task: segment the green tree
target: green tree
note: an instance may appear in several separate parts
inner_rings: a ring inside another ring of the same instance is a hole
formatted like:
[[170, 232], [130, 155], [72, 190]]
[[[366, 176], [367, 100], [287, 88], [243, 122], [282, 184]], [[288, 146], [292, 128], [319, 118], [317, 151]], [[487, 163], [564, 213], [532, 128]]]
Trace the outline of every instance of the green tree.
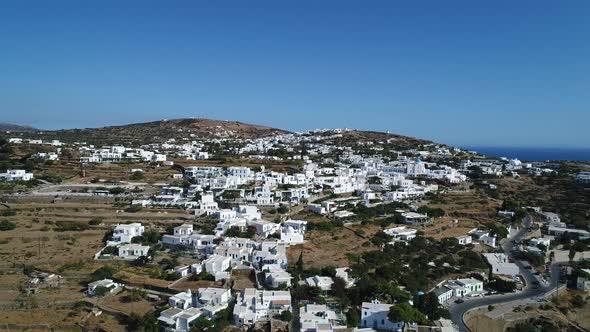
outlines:
[[110, 290], [111, 289], [103, 286], [97, 286], [94, 290], [95, 297], [96, 296], [101, 297], [107, 294]]
[[358, 308], [356, 306], [354, 307], [349, 308], [346, 314], [347, 326], [355, 328], [359, 326], [360, 324], [360, 318], [361, 314]]
[[93, 272], [91, 276], [92, 276], [93, 280], [100, 280], [110, 278], [115, 274], [115, 269], [108, 265], [106, 265], [99, 268]]
[[136, 171], [130, 176], [130, 180], [136, 181], [141, 180], [145, 178], [144, 173], [141, 171]]
[[304, 269], [303, 252], [301, 251], [298, 259], [296, 263], [296, 270], [299, 275], [300, 275], [303, 273]]
[[440, 308], [440, 304], [437, 297], [432, 293], [428, 293], [418, 297], [415, 302], [416, 307], [422, 312], [427, 315], [430, 320], [438, 320], [441, 316]]
[[572, 245], [569, 250], [568, 257], [570, 262], [573, 261], [574, 257], [575, 257], [576, 251], [574, 247]]
[[147, 297], [147, 293], [146, 291], [142, 289], [135, 288], [130, 291], [128, 296], [126, 297], [132, 302], [137, 302]]
[[285, 205], [281, 205], [277, 210], [277, 212], [281, 214], [285, 214], [289, 212], [289, 208]]
[[193, 325], [190, 330], [190, 332], [200, 332], [208, 329], [214, 326], [214, 322], [202, 315], [197, 318], [192, 325]]
[[284, 312], [283, 310], [279, 316], [279, 319], [286, 322], [290, 322], [293, 318], [293, 314], [289, 311], [285, 310]]
[[419, 324], [424, 324], [428, 322], [424, 314], [406, 302], [401, 304], [397, 304], [392, 306], [388, 314], [388, 318], [393, 322], [403, 322], [403, 327], [408, 322], [415, 322]]

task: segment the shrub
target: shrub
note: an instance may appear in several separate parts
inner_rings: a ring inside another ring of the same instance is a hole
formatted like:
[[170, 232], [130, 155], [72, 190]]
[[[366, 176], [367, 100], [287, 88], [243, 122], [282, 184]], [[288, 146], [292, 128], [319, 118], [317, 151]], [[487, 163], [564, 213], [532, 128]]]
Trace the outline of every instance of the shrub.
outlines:
[[5, 220], [0, 221], [0, 231], [5, 231], [12, 230], [16, 228], [16, 224], [5, 219]]
[[99, 217], [95, 217], [90, 220], [88, 224], [91, 225], [98, 225], [102, 223], [103, 222], [103, 218]]
[[574, 307], [579, 308], [584, 306], [586, 302], [583, 297], [579, 295], [575, 295], [572, 299], [571, 302]]
[[135, 288], [133, 289], [132, 289], [127, 297], [128, 300], [132, 302], [136, 302], [141, 300], [147, 297], [147, 293], [146, 291], [142, 289]]
[[126, 211], [124, 212], [134, 213], [138, 212], [142, 210], [142, 206], [138, 205], [133, 205], [124, 210]]
[[108, 190], [111, 195], [116, 195], [123, 194], [125, 191], [125, 189], [120, 187], [115, 187]]
[[174, 281], [180, 279], [182, 277], [180, 273], [176, 272], [171, 272], [173, 273], [169, 273], [165, 276], [165, 280], [170, 281]]
[[145, 177], [142, 171], [136, 171], [131, 175], [130, 179], [135, 181], [144, 179]]
[[68, 231], [81, 231], [89, 229], [89, 228], [88, 224], [82, 222], [70, 221], [58, 221], [54, 224], [56, 225], [55, 231], [61, 232]]
[[191, 281], [198, 281], [202, 280], [207, 281], [215, 281], [215, 277], [212, 275], [204, 271], [198, 274], [194, 273], [189, 277], [190, 282]]
[[80, 261], [76, 262], [70, 263], [67, 263], [63, 265], [58, 268], [58, 271], [61, 272], [68, 270], [80, 270], [87, 266], [86, 265], [84, 262]]
[[0, 216], [4, 216], [6, 217], [10, 216], [14, 216], [16, 215], [16, 211], [12, 209], [5, 209], [7, 210], [3, 210], [0, 212]]

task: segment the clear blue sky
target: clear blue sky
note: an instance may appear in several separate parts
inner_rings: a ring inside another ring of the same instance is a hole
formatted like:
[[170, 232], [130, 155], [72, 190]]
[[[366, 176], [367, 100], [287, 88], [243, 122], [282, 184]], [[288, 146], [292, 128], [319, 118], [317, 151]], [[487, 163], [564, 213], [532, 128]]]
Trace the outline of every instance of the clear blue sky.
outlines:
[[51, 1], [0, 1], [0, 121], [31, 125], [48, 129], [99, 126], [184, 117], [203, 117], [243, 121], [294, 130], [344, 127], [395, 132], [458, 145], [590, 147], [590, 1], [301, 1], [163, 1], [159, 4], [148, 1]]

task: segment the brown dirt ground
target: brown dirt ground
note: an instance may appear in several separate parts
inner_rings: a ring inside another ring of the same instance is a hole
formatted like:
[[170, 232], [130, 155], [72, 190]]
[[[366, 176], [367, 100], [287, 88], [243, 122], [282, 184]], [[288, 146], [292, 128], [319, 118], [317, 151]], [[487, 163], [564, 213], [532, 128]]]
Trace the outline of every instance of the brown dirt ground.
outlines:
[[366, 251], [377, 249], [372, 245], [366, 247], [362, 246], [369, 238], [381, 228], [375, 225], [364, 225], [358, 227], [366, 233], [367, 239], [360, 237], [348, 228], [335, 228], [332, 232], [322, 231], [310, 231], [306, 233], [307, 241], [303, 244], [289, 247], [287, 252], [289, 261], [292, 265], [296, 262], [301, 252], [303, 252], [303, 259], [306, 266], [317, 267], [329, 266], [344, 267], [350, 265], [346, 253], [359, 254]]

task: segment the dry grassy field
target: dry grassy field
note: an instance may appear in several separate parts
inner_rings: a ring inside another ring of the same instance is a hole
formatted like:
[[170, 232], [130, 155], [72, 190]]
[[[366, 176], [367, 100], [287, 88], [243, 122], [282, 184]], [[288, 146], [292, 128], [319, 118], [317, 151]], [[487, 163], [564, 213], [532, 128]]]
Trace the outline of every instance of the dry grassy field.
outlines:
[[[104, 264], [93, 259], [94, 255], [103, 245], [103, 237], [116, 223], [141, 222], [147, 226], [162, 229], [166, 223], [180, 223], [193, 218], [182, 210], [146, 210], [136, 213], [121, 212], [121, 208], [113, 205], [113, 200], [88, 197], [57, 200], [35, 197], [11, 200], [6, 205], [17, 214], [13, 216], [0, 217], [16, 224], [16, 229], [0, 232], [0, 307], [2, 311], [0, 318], [0, 324], [22, 324], [44, 331], [43, 327], [34, 324], [47, 324], [59, 330], [80, 330], [82, 325], [86, 328], [101, 327], [108, 331], [123, 331], [124, 327], [117, 318], [106, 309], [101, 316], [88, 315], [90, 309], [76, 308], [76, 303], [85, 299], [83, 292], [92, 272]], [[29, 279], [23, 272], [24, 267], [31, 267], [63, 276], [64, 283], [58, 288], [43, 288], [37, 294], [27, 295], [21, 291]], [[111, 262], [117, 272], [116, 276], [128, 277], [130, 282], [141, 284], [145, 283], [163, 287], [169, 286], [170, 282], [158, 279], [153, 279], [144, 274], [138, 273], [125, 262]], [[104, 302], [109, 304], [109, 308], [116, 312], [130, 313], [134, 312], [142, 314], [152, 309], [152, 304], [145, 301], [135, 302], [126, 302], [120, 298], [124, 294], [109, 298], [104, 298]], [[59, 226], [60, 222], [76, 222], [87, 224], [92, 218], [99, 218], [103, 222], [98, 225], [90, 225], [87, 230], [71, 231], [60, 231]], [[7, 210], [7, 206], [0, 206], [0, 210]]]
[[306, 232], [306, 243], [289, 247], [288, 252], [288, 256], [289, 262], [293, 264], [298, 260], [300, 253], [303, 253], [303, 257], [306, 268], [311, 267], [321, 267], [325, 266], [346, 267], [350, 264], [346, 254], [359, 254], [365, 251], [377, 249], [372, 245], [364, 246], [363, 244], [375, 233], [382, 228], [375, 225], [365, 225], [358, 227], [364, 230], [366, 238], [361, 237], [348, 228], [342, 227], [338, 227], [331, 231], [312, 231]]

